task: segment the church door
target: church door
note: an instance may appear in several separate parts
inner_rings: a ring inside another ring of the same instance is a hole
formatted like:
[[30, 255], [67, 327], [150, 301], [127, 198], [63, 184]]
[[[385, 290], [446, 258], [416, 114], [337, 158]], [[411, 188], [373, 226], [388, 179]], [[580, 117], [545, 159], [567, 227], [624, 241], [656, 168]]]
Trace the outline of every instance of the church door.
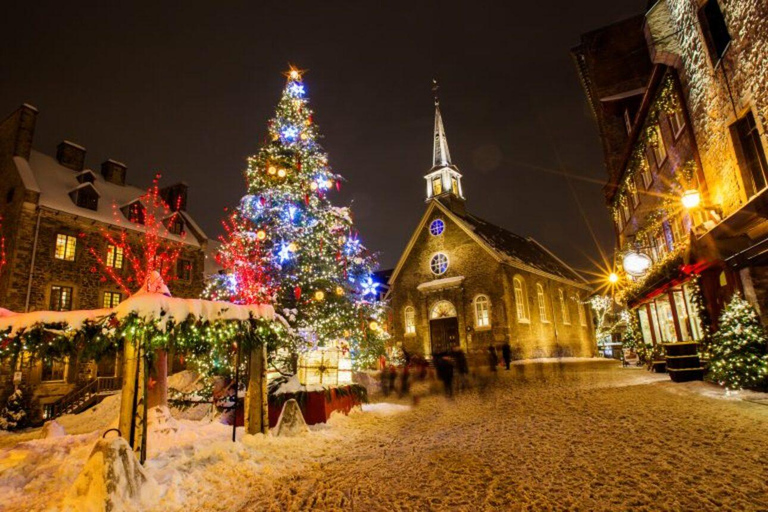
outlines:
[[448, 318], [439, 318], [430, 320], [430, 329], [431, 349], [433, 354], [449, 351], [454, 346], [459, 344], [459, 337], [458, 320], [455, 316]]

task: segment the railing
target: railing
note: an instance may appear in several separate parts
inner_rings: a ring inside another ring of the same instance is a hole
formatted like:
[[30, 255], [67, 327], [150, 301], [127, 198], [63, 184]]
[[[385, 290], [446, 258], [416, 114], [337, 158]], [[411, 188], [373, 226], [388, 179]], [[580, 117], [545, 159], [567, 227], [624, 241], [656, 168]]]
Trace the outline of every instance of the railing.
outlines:
[[65, 414], [72, 412], [82, 405], [92, 397], [100, 393], [121, 389], [122, 379], [118, 377], [98, 377], [64, 396], [55, 402], [43, 405], [43, 419], [50, 420]]

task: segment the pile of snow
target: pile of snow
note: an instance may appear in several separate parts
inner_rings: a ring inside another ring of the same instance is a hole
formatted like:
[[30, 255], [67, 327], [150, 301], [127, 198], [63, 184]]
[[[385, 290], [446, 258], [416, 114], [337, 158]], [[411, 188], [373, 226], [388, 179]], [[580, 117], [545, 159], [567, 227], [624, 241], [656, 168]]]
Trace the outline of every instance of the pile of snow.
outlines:
[[293, 437], [307, 433], [309, 430], [297, 401], [294, 399], [289, 399], [285, 404], [275, 427], [271, 432], [274, 436], [281, 437]]
[[75, 481], [64, 500], [63, 506], [64, 510], [99, 512], [105, 510], [120, 510], [140, 508], [155, 503], [160, 496], [160, 489], [157, 483], [141, 465], [125, 439], [121, 438], [100, 439], [94, 447], [82, 471]]
[[41, 429], [41, 433], [40, 437], [44, 439], [62, 437], [66, 435], [66, 432], [63, 426], [56, 421], [52, 420], [46, 422]]

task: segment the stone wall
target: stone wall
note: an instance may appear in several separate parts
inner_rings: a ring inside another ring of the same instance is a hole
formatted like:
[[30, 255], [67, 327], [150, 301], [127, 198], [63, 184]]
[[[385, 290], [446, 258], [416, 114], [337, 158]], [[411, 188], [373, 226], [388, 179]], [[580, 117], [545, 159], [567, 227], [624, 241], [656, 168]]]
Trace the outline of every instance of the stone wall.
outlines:
[[764, 148], [768, 146], [765, 129], [768, 125], [768, 39], [768, 2], [755, 0], [732, 0], [719, 2], [732, 40], [721, 64], [715, 68], [707, 48], [697, 14], [701, 2], [697, 0], [668, 0], [670, 14], [673, 19], [672, 25], [679, 28], [676, 34], [682, 53], [680, 74], [687, 97], [687, 101], [711, 201], [723, 207], [726, 216], [731, 213], [747, 200], [730, 132], [730, 126], [750, 109], [756, 118]]

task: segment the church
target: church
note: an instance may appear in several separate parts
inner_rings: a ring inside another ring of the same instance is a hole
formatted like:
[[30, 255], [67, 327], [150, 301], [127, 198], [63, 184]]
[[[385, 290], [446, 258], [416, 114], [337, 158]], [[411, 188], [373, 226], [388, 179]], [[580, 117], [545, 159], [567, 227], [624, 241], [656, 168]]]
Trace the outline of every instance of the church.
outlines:
[[432, 167], [424, 177], [426, 181], [426, 209], [389, 279], [392, 314], [390, 330], [395, 343], [411, 353], [429, 357], [457, 346], [470, 353], [509, 343], [516, 359], [594, 355], [597, 348], [589, 307], [585, 303], [592, 290], [580, 275], [536, 240], [520, 236], [477, 217], [468, 211], [460, 171], [451, 159], [438, 101], [435, 105], [434, 147]]

